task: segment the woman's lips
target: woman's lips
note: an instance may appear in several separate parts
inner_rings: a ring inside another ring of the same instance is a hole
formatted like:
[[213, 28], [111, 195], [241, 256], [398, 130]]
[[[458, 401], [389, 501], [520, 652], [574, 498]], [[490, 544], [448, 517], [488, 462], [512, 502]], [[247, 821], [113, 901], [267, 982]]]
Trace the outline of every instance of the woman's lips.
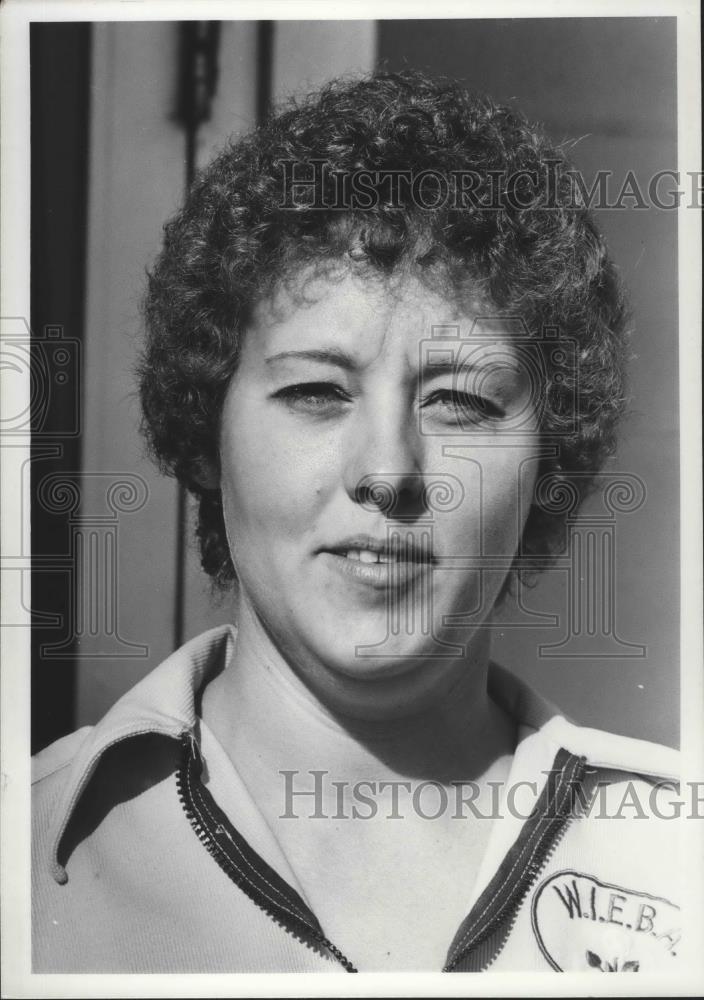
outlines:
[[[332, 570], [346, 579], [376, 589], [401, 589], [413, 582], [422, 574], [430, 572], [430, 560], [405, 559], [393, 554], [375, 553], [366, 553], [354, 550], [348, 553], [329, 551], [323, 551], [320, 555]], [[375, 557], [373, 562], [371, 556]]]

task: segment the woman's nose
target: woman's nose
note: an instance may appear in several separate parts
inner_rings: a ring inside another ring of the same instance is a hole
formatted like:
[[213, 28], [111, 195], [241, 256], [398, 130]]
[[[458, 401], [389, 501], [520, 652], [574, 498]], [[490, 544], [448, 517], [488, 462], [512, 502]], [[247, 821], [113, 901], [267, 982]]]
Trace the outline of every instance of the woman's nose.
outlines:
[[355, 502], [370, 509], [377, 509], [390, 518], [411, 519], [426, 514], [425, 491], [425, 478], [423, 464], [423, 440], [412, 413], [391, 415], [382, 413], [370, 415], [355, 428], [356, 433], [347, 458], [345, 473], [345, 485], [348, 493]]

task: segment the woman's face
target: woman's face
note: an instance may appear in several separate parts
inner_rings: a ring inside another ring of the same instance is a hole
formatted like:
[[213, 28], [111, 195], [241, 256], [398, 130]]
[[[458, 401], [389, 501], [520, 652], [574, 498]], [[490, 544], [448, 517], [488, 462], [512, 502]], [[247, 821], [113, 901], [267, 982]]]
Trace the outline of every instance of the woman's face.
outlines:
[[380, 691], [378, 681], [428, 689], [458, 657], [491, 611], [517, 547], [529, 507], [536, 473], [538, 435], [531, 381], [507, 326], [458, 308], [414, 279], [369, 280], [348, 274], [337, 279], [310, 279], [305, 285], [305, 304], [282, 290], [258, 308], [244, 338], [240, 363], [228, 389], [221, 424], [221, 488], [230, 547], [249, 621], [256, 622], [298, 674], [324, 699], [338, 700], [345, 689]]

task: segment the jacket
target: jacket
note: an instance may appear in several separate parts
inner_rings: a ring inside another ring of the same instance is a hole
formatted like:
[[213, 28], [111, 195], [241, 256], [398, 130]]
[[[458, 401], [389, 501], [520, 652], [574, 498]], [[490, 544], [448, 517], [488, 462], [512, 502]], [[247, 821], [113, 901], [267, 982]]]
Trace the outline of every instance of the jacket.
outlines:
[[[357, 971], [353, 960], [326, 937], [269, 825], [264, 821], [232, 762], [197, 716], [196, 693], [231, 654], [235, 632], [220, 626], [187, 643], [117, 702], [95, 727], [84, 727], [36, 755], [33, 776], [33, 972], [254, 972]], [[519, 738], [500, 813], [467, 905], [467, 915], [449, 946], [444, 971], [675, 971], [683, 952], [679, 881], [677, 753], [669, 748], [572, 724], [530, 688], [502, 668], [491, 665], [490, 693], [519, 723]]]

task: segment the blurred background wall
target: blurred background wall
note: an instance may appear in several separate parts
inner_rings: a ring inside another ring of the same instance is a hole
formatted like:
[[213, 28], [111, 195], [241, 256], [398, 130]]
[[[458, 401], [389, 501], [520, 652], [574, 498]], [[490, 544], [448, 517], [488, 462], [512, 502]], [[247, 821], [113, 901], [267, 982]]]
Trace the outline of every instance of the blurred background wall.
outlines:
[[[82, 343], [80, 455], [67, 453], [53, 471], [80, 472], [80, 503], [59, 530], [80, 571], [64, 573], [64, 587], [38, 570], [33, 579], [36, 612], [55, 610], [59, 624], [38, 628], [34, 650], [33, 743], [36, 749], [77, 725], [95, 722], [113, 701], [184, 639], [233, 616], [228, 601], [214, 602], [197, 562], [189, 516], [183, 517], [175, 484], [160, 477], [145, 458], [132, 376], [141, 333], [139, 310], [146, 268], [158, 248], [162, 224], [180, 203], [191, 165], [203, 164], [229, 135], [250, 129], [269, 104], [341, 73], [412, 67], [453, 76], [543, 122], [554, 141], [577, 140], [571, 155], [587, 180], [601, 169], [612, 170], [617, 190], [630, 169], [644, 189], [657, 170], [677, 169], [675, 19], [557, 19], [470, 20], [221, 22], [217, 42], [217, 76], [208, 119], [200, 125], [189, 147], [179, 102], [179, 66], [184, 60], [181, 28], [172, 22], [32, 26], [33, 141], [35, 154], [47, 145], [46, 96], [72, 87], [82, 100], [64, 109], [49, 138], [56, 170], [33, 185], [33, 231], [54, 249], [33, 262], [34, 311], [34, 334], [51, 322]], [[634, 325], [631, 413], [610, 471], [635, 476], [645, 485], [645, 502], [634, 512], [616, 516], [613, 566], [605, 568], [616, 595], [616, 637], [586, 644], [580, 657], [561, 642], [578, 580], [566, 565], [545, 574], [538, 586], [504, 609], [494, 634], [494, 657], [534, 683], [580, 722], [676, 745], [679, 737], [679, 577], [676, 212], [636, 208], [626, 199], [625, 207], [596, 213], [631, 296]], [[66, 245], [76, 245], [71, 272], [83, 308], [68, 307], [48, 278], [56, 274], [62, 234]], [[83, 76], [58, 58], [49, 79], [45, 71], [47, 54], [76, 43], [87, 60]], [[55, 177], [78, 157], [88, 181], [70, 199]], [[48, 513], [40, 502], [34, 513], [39, 547]], [[597, 500], [585, 513], [586, 520], [605, 516]], [[83, 145], [71, 141], [71, 125], [83, 136]], [[46, 470], [35, 466], [35, 490]]]

